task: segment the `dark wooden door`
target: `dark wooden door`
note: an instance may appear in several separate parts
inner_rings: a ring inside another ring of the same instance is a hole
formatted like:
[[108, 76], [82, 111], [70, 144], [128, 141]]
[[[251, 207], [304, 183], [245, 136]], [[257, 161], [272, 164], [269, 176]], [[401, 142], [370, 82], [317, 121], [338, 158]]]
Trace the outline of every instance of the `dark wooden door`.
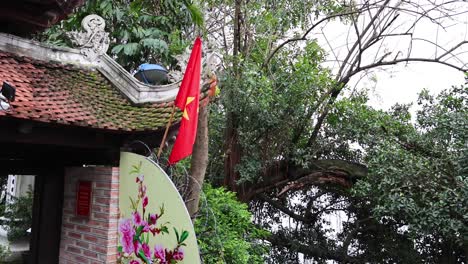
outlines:
[[60, 246], [61, 232], [62, 214], [64, 190], [64, 169], [44, 169], [36, 176], [33, 211], [33, 220], [32, 229], [31, 248], [29, 260], [30, 264], [58, 263]]

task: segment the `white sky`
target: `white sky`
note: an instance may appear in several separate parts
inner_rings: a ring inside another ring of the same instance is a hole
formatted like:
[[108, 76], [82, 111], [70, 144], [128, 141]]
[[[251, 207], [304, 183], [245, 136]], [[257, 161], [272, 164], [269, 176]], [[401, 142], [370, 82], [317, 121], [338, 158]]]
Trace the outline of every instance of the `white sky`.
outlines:
[[369, 93], [370, 97], [369, 104], [376, 108], [386, 110], [396, 103], [407, 103], [416, 102], [418, 93], [424, 88], [435, 94], [454, 85], [458, 86], [464, 83], [464, 74], [461, 72], [443, 65], [432, 63], [415, 63], [408, 65], [400, 65], [392, 67], [392, 69], [385, 72], [381, 71], [376, 74], [377, 83], [367, 80], [362, 81], [358, 86], [364, 88], [368, 88], [374, 91]]
[[[387, 109], [396, 103], [410, 103], [416, 101], [418, 94], [424, 87], [433, 93], [437, 93], [454, 85], [460, 85], [465, 82], [463, 73], [447, 66], [435, 63], [413, 62], [409, 64], [402, 63], [395, 66], [388, 66], [369, 75], [375, 77], [376, 83], [369, 78], [359, 80], [360, 76], [353, 77], [349, 83], [349, 87], [364, 88], [369, 89], [370, 105], [379, 109]], [[444, 49], [449, 49], [462, 40], [468, 40], [468, 13], [460, 13], [459, 15], [446, 19], [437, 20], [446, 28], [441, 27], [426, 19], [420, 19], [413, 32], [414, 39], [424, 39], [414, 41], [411, 47], [411, 57], [432, 58], [445, 53]], [[326, 66], [337, 69], [336, 58], [343, 60], [348, 51], [346, 47], [347, 37], [351, 42], [356, 39], [353, 25], [345, 25], [338, 21], [334, 21], [324, 25], [309, 36], [312, 38], [316, 38], [321, 46], [326, 50], [328, 54]], [[398, 58], [407, 57], [410, 40], [408, 35], [386, 38], [384, 45], [378, 50], [379, 44], [365, 52], [362, 59], [364, 65], [369, 62], [375, 61], [375, 53], [381, 54], [376, 57], [378, 58], [390, 50], [394, 53], [386, 58], [392, 58], [400, 51]], [[406, 14], [401, 14], [396, 21], [389, 29], [387, 33], [397, 33], [404, 32], [415, 21], [416, 17]], [[468, 42], [456, 50], [459, 55], [460, 60], [456, 62], [457, 66], [468, 63]], [[468, 2], [455, 5], [455, 10], [468, 12]], [[364, 18], [357, 21], [361, 27], [367, 22], [368, 18]], [[425, 39], [439, 44], [440, 48], [436, 48]], [[420, 5], [428, 4], [425, 0], [416, 1]], [[439, 13], [430, 13], [434, 17], [439, 17]], [[446, 0], [434, 0], [438, 4]]]

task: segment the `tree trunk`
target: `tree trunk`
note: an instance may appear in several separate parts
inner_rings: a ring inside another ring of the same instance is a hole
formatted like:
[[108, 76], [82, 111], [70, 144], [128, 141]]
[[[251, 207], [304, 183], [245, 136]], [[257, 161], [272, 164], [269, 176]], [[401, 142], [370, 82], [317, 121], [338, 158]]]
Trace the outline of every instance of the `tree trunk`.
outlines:
[[[238, 137], [237, 124], [237, 116], [232, 112], [226, 112], [226, 124], [224, 142], [224, 151], [225, 155], [224, 166], [224, 178], [223, 185], [232, 192], [239, 192], [237, 182], [239, 179], [239, 174], [236, 170], [236, 167], [240, 162], [242, 152]], [[241, 79], [241, 73], [239, 70], [239, 62], [238, 57], [241, 50], [241, 21], [242, 17], [241, 10], [242, 0], [235, 0], [234, 28], [233, 52], [234, 59], [233, 68], [237, 79]], [[232, 100], [232, 96], [228, 96], [226, 100]]]
[[198, 119], [197, 135], [193, 149], [191, 164], [191, 176], [189, 182], [189, 189], [190, 187], [188, 198], [186, 204], [189, 213], [192, 218], [195, 218], [199, 208], [200, 193], [202, 188], [208, 163], [208, 104], [200, 104]]
[[[241, 147], [238, 141], [238, 134], [234, 124], [232, 124], [236, 121], [232, 120], [228, 121], [228, 125], [226, 129], [226, 133], [225, 140], [226, 141], [225, 148], [225, 154], [226, 156], [224, 166], [224, 181], [223, 185], [231, 191], [235, 192], [239, 192], [237, 182], [239, 179], [239, 174], [236, 169], [236, 166], [240, 163], [241, 155]], [[231, 113], [231, 118], [234, 119], [233, 116]]]
[[464, 241], [463, 246], [465, 257], [465, 263], [468, 263], [468, 241]]
[[240, 34], [241, 26], [241, 10], [242, 0], [235, 0], [235, 8], [234, 19], [233, 46], [233, 56], [236, 57], [241, 50], [241, 32]]

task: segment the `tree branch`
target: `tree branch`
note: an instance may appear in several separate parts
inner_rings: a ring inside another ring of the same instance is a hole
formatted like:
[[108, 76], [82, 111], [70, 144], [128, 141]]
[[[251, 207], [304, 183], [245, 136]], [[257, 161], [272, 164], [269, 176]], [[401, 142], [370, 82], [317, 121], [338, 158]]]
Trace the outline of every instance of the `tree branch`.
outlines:
[[362, 10], [357, 10], [359, 11], [351, 11], [334, 14], [325, 17], [321, 19], [308, 28], [305, 32], [301, 37], [293, 38], [291, 38], [285, 41], [280, 44], [270, 53], [265, 61], [262, 66], [262, 68], [265, 68], [268, 64], [274, 55], [282, 48], [288, 44], [293, 42], [307, 40], [307, 37], [310, 32], [318, 26], [324, 22], [330, 20], [334, 18], [348, 15], [355, 14], [362, 12]]
[[451, 53], [458, 48], [465, 44], [468, 44], [468, 41], [463, 41], [459, 43], [435, 59], [436, 60], [438, 61], [442, 58]]
[[272, 165], [263, 172], [262, 178], [263, 180], [255, 184], [246, 185], [244, 193], [238, 193], [241, 201], [248, 201], [257, 195], [286, 185], [287, 191], [283, 188], [284, 192], [292, 190], [297, 190], [300, 184], [306, 185], [317, 184], [326, 184], [331, 183], [338, 184], [347, 188], [351, 186], [357, 179], [367, 176], [367, 167], [361, 164], [343, 160], [328, 159], [330, 160], [315, 160], [310, 162], [308, 168], [304, 168], [299, 166], [288, 164], [284, 160]]
[[453, 64], [435, 59], [423, 58], [401, 58], [403, 59], [398, 59], [390, 61], [384, 61], [370, 64], [362, 67], [352, 72], [349, 77], [350, 77], [360, 71], [362, 71], [374, 68], [383, 66], [394, 65], [403, 62], [429, 62], [441, 64], [455, 69], [464, 72], [468, 72], [468, 68], [464, 67], [467, 65], [463, 65], [462, 67], [454, 65]]
[[283, 205], [278, 201], [270, 198], [264, 194], [260, 194], [255, 197], [262, 201], [267, 203], [284, 213], [290, 217], [295, 220], [306, 224], [310, 224], [317, 220], [316, 219], [310, 218], [297, 214], [293, 211], [291, 210], [287, 207]]
[[286, 236], [280, 233], [281, 234], [274, 234], [268, 237], [267, 240], [276, 246], [280, 247], [284, 247], [303, 254], [310, 259], [311, 257], [326, 260], [334, 260], [340, 263], [358, 263], [360, 262], [352, 257], [345, 254], [339, 250], [335, 250], [329, 249], [333, 247], [321, 245], [317, 245], [309, 244], [305, 245], [294, 239]]

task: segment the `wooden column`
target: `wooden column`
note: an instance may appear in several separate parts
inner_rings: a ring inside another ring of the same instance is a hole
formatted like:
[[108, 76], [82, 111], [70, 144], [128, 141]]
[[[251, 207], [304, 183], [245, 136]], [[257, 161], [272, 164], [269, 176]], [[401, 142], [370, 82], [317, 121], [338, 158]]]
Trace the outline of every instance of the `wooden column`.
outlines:
[[35, 182], [32, 231], [30, 263], [58, 263], [60, 243], [63, 199], [64, 173], [64, 168], [43, 169], [36, 177]]

